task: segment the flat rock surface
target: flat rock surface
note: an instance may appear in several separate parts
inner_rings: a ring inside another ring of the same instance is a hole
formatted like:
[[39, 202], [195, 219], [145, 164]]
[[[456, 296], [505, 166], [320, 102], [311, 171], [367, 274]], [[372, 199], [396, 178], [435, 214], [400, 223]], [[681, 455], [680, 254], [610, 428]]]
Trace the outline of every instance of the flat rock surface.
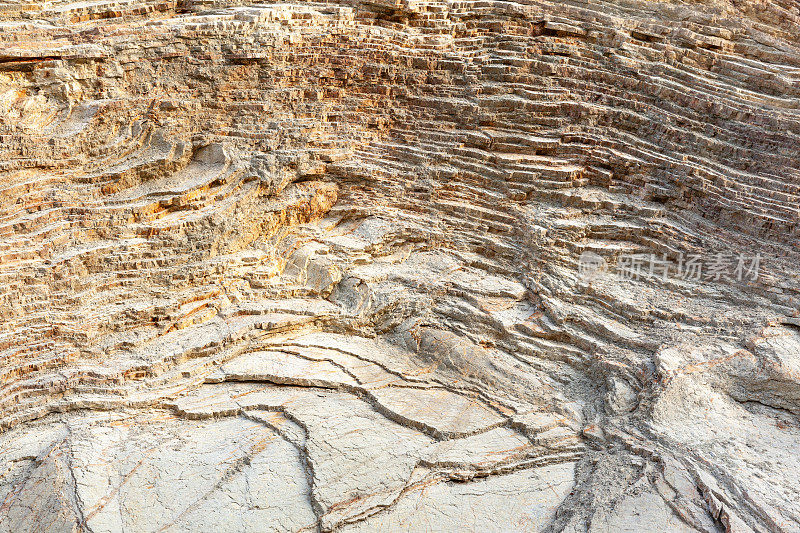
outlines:
[[614, 532], [800, 532], [800, 12], [796, 1], [492, 0], [261, 2], [242, 0], [0, 0], [0, 532], [327, 531]]

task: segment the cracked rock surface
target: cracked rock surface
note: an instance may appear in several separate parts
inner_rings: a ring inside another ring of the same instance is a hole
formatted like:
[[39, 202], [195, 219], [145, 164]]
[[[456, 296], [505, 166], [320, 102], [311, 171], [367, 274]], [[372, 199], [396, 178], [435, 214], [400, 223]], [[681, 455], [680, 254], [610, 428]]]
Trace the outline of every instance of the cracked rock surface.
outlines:
[[[723, 532], [800, 532], [800, 7], [794, 0], [668, 1], [624, 0], [343, 0], [273, 3], [238, 0], [0, 0], [0, 532], [232, 531]], [[733, 262], [727, 272], [690, 277], [645, 270], [624, 280], [612, 273], [629, 257], [659, 257], [673, 266], [692, 256]], [[736, 257], [761, 257], [755, 275], [736, 275]], [[609, 267], [587, 277], [585, 256]]]

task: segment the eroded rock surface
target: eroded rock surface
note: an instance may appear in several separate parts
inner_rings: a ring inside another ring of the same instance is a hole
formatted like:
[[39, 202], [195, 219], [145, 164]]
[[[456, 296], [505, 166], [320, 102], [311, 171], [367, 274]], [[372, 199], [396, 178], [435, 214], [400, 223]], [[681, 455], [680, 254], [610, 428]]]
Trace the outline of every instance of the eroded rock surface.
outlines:
[[[591, 531], [800, 532], [800, 246], [800, 6], [787, 0], [717, 2], [432, 0], [265, 3], [242, 0], [96, 0], [85, 2], [0, 0], [0, 317], [0, 531], [22, 531]], [[634, 253], [663, 259], [761, 257], [756, 276], [735, 269], [686, 278], [647, 270], [628, 280], [610, 274]], [[609, 267], [587, 277], [584, 256]]]

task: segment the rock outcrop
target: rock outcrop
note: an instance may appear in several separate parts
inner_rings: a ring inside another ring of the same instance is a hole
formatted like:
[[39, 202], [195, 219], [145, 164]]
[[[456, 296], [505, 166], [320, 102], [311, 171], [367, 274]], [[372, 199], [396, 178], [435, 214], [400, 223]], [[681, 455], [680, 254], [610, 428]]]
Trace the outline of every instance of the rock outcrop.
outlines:
[[238, 0], [0, 1], [0, 355], [0, 531], [591, 531], [800, 532], [800, 7], [793, 0], [664, 2], [637, 0], [402, 0], [266, 3]]

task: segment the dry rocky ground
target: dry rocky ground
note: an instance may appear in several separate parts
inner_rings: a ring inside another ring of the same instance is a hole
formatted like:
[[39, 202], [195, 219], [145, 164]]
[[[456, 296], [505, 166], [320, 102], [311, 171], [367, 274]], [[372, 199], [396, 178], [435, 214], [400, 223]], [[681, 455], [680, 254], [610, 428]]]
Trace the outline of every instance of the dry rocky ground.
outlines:
[[[800, 525], [800, 6], [796, 0], [397, 0], [265, 3], [239, 0], [0, 1], [0, 531], [153, 532], [157, 531], [798, 532]], [[647, 267], [626, 277], [617, 275], [625, 261], [656, 256], [675, 267], [664, 275]], [[681, 276], [678, 267], [692, 255], [707, 269], [700, 276]], [[757, 271], [735, 271], [741, 257], [761, 259]], [[592, 273], [580, 258], [593, 258], [608, 268]], [[714, 275], [722, 257], [733, 263]]]

